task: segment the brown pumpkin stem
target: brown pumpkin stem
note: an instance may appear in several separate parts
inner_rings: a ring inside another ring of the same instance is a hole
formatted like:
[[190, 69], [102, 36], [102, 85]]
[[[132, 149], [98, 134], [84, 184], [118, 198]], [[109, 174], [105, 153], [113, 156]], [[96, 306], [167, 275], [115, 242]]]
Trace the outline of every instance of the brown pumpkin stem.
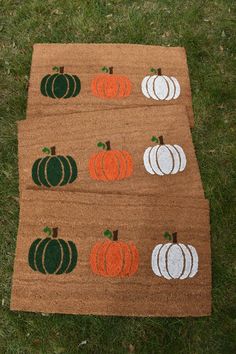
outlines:
[[164, 145], [164, 141], [163, 136], [160, 136], [158, 137], [160, 145]]
[[62, 66], [63, 67], [59, 67], [59, 71], [62, 75], [64, 72], [64, 67]]
[[51, 155], [56, 155], [56, 147], [54, 146], [50, 148], [51, 152]]
[[52, 238], [57, 238], [58, 234], [58, 227], [56, 228], [52, 228]]
[[177, 232], [173, 232], [175, 233], [172, 233], [172, 239], [173, 243], [177, 243]]
[[118, 230], [114, 230], [116, 231], [113, 231], [113, 236], [112, 240], [114, 241], [118, 241]]
[[158, 68], [157, 71], [157, 75], [160, 75], [161, 77], [162, 73], [161, 68]]
[[109, 67], [109, 74], [113, 74], [113, 67]]
[[105, 142], [107, 149], [107, 151], [111, 150], [111, 146], [110, 141], [106, 141], [108, 142]]

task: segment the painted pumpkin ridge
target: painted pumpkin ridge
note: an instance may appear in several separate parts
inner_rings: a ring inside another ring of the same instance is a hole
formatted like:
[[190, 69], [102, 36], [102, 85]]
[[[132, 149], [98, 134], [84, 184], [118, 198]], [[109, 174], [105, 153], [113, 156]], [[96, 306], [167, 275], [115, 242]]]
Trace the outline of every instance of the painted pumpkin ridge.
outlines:
[[[177, 239], [177, 232], [173, 232], [175, 233], [172, 233], [172, 244], [174, 244], [178, 245], [181, 252], [183, 256], [183, 263], [184, 261], [182, 273], [180, 274], [180, 278], [181, 278], [184, 272], [185, 266], [185, 262], [184, 253], [182, 249], [178, 244]], [[171, 245], [171, 243], [166, 252], [166, 269], [168, 274], [171, 279], [174, 279], [172, 275], [170, 273], [168, 267], [168, 256], [170, 251]]]
[[[106, 155], [103, 153], [102, 158], [101, 164], [104, 172], [103, 172], [105, 179], [106, 180], [108, 181], [109, 179], [106, 174], [106, 169], [104, 167], [104, 159]], [[107, 150], [105, 151], [111, 151], [111, 146], [110, 141], [106, 141], [108, 142], [105, 142], [105, 148], [103, 148]]]
[[190, 276], [191, 272], [192, 273], [194, 261], [193, 256], [191, 249], [189, 245], [186, 245], [186, 247], [189, 251], [191, 258], [191, 266], [189, 272], [187, 276]]
[[[47, 168], [50, 161], [51, 157], [56, 155], [56, 147], [54, 146], [50, 148], [51, 154], [51, 155], [47, 160], [45, 164], [44, 171], [45, 178], [47, 182], [48, 185], [51, 186], [49, 181], [48, 179], [47, 172]], [[62, 173], [61, 179], [58, 184], [61, 185], [62, 182], [64, 178], [65, 174], [63, 167], [63, 165], [61, 159], [59, 159], [60, 164]]]
[[[56, 239], [56, 241], [60, 249], [61, 253], [61, 259], [59, 264], [57, 268], [54, 273], [55, 274], [57, 274], [59, 271], [63, 263], [63, 249], [61, 243], [63, 240], [62, 239], [60, 243], [57, 238], [58, 238], [58, 227], [54, 228], [52, 228], [52, 233], [51, 237], [52, 239]], [[45, 260], [46, 251], [49, 245], [49, 242], [48, 242], [44, 249], [43, 254], [43, 260]], [[45, 273], [47, 272], [44, 262], [43, 263], [43, 267], [45, 271]]]
[[160, 146], [163, 145], [164, 145], [164, 141], [163, 136], [159, 136], [157, 140], [158, 142], [159, 140], [159, 146], [156, 150], [155, 152], [155, 156], [158, 167], [162, 174], [164, 174], [160, 166], [157, 156], [158, 151]]
[[37, 238], [31, 245], [29, 253], [28, 260], [30, 267], [35, 271], [37, 271], [37, 268], [35, 256], [33, 257], [30, 256], [30, 253], [36, 254], [39, 246], [40, 244], [43, 240], [44, 239]]
[[[105, 252], [104, 253], [104, 270], [106, 274], [109, 270], [107, 266], [108, 261], [107, 258], [109, 254], [109, 249], [111, 248], [112, 244], [112, 242], [110, 242], [106, 248]], [[112, 241], [117, 242], [117, 245], [120, 246], [117, 241], [118, 241], [118, 230], [116, 230], [112, 232], [112, 236], [105, 236], [107, 237]], [[118, 276], [120, 274], [119, 272]], [[121, 251], [121, 246], [120, 249]], [[122, 271], [122, 266], [121, 269]]]

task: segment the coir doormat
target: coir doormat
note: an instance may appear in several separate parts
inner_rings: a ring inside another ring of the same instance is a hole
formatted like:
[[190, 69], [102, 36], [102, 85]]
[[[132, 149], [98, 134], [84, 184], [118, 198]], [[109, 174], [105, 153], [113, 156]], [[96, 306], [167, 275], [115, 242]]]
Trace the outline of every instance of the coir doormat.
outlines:
[[170, 197], [160, 198], [138, 196], [80, 193], [78, 198], [73, 192], [24, 191], [22, 195], [22, 199], [12, 288], [11, 309], [15, 310], [54, 313], [89, 314], [131, 316], [205, 316], [211, 314], [211, 270], [209, 224], [209, 212], [207, 201], [186, 199], [186, 203], [176, 198], [173, 203]]
[[43, 116], [56, 115], [63, 120], [67, 113], [77, 113], [83, 111], [99, 110], [120, 107], [132, 107], [144, 105], [169, 105], [184, 104], [187, 108], [190, 126], [194, 126], [190, 84], [185, 49], [178, 47], [174, 48], [168, 47], [122, 44], [34, 44], [28, 95], [27, 118], [39, 119]]
[[52, 120], [42, 117], [38, 120], [33, 120], [20, 121], [18, 125], [20, 189], [26, 188], [45, 189], [58, 189], [89, 192], [98, 192], [156, 194], [179, 196], [191, 196], [204, 198], [204, 194], [201, 179], [193, 145], [185, 106], [174, 106], [127, 108], [93, 112], [84, 112], [72, 117], [66, 117]]

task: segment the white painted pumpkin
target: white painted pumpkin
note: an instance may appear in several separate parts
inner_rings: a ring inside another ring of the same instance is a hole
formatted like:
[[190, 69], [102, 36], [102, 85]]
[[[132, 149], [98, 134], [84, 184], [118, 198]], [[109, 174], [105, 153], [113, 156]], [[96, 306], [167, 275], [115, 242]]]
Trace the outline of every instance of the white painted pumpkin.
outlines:
[[178, 81], [175, 77], [171, 76], [171, 77], [164, 75], [161, 74], [161, 69], [156, 70], [152, 68], [151, 71], [156, 73], [158, 74], [153, 75], [149, 75], [144, 78], [141, 85], [142, 92], [145, 97], [154, 99], [155, 100], [169, 100], [176, 99], [179, 97], [180, 93], [180, 85]]
[[175, 174], [183, 171], [186, 167], [187, 162], [185, 153], [181, 146], [177, 145], [164, 144], [163, 138], [161, 135], [158, 139], [153, 135], [152, 140], [160, 143], [160, 145], [156, 145], [153, 147], [148, 147], [145, 151], [143, 156], [143, 160], [146, 171], [152, 175], [156, 174], [160, 176], [171, 174]]
[[194, 277], [198, 271], [198, 255], [196, 249], [191, 245], [186, 245], [181, 243], [177, 243], [177, 233], [173, 233], [173, 242], [165, 244], [158, 244], [154, 249], [152, 253], [151, 264], [153, 272], [158, 276], [169, 280], [174, 279], [181, 279], [181, 280]]

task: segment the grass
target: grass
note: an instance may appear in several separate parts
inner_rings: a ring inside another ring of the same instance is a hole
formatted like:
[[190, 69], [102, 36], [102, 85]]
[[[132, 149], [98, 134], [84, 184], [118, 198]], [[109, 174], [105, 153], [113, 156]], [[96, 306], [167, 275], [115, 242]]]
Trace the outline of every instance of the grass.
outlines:
[[[183, 1], [175, 0], [150, 1], [112, 0], [108, 1], [88, 0], [26, 0], [22, 1], [1, 0], [1, 22], [0, 26], [1, 48], [1, 64], [0, 153], [0, 307], [0, 354], [31, 354], [118, 353], [185, 353], [198, 354], [203, 353], [226, 354], [235, 353], [235, 310], [234, 287], [236, 223], [235, 219], [236, 161], [236, 147], [235, 143], [236, 123], [233, 115], [235, 94], [233, 79], [235, 64], [235, 41], [233, 29], [233, 13], [235, 9], [235, 0], [198, 1], [190, 0]], [[25, 313], [14, 313], [9, 311], [10, 293], [18, 220], [19, 203], [18, 198], [17, 146], [16, 121], [25, 117], [27, 93], [26, 89], [30, 70], [32, 45], [38, 42], [109, 42], [154, 44], [186, 47], [190, 74], [196, 123], [193, 133], [193, 137], [206, 195], [211, 204], [213, 287], [213, 315], [207, 318], [166, 319], [162, 318], [124, 318], [89, 316], [44, 315]], [[79, 347], [78, 344], [84, 340], [88, 340], [86, 345]]]

